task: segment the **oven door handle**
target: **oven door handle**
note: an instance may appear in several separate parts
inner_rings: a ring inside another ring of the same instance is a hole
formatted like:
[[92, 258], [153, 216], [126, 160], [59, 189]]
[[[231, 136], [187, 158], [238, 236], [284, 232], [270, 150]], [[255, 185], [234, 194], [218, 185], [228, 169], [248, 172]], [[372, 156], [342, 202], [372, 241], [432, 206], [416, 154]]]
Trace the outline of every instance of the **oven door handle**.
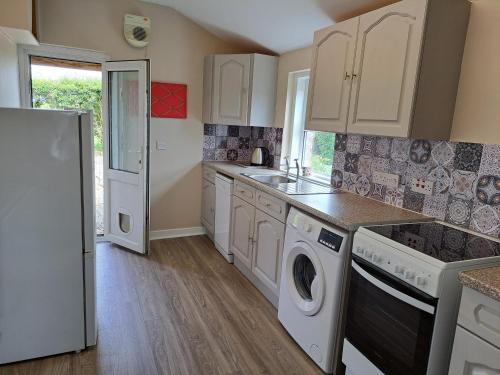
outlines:
[[416, 299], [389, 286], [371, 275], [357, 264], [353, 260], [352, 265], [353, 269], [357, 272], [366, 280], [378, 288], [389, 294], [394, 297], [420, 310], [424, 311], [433, 315], [435, 314], [435, 307], [422, 302]]

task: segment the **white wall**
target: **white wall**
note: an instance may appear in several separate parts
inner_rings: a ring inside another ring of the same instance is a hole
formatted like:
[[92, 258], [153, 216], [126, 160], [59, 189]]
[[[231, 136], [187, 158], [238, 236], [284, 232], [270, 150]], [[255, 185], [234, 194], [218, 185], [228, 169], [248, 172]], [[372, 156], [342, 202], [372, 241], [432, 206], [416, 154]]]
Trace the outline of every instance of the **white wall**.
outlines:
[[312, 50], [311, 46], [286, 53], [280, 56], [278, 69], [277, 90], [277, 96], [275, 118], [275, 127], [283, 127], [286, 120], [286, 112], [287, 96], [289, 73], [302, 70], [309, 69], [311, 64]]
[[[151, 159], [151, 230], [162, 230], [200, 226], [201, 196], [201, 168], [203, 135], [202, 112], [202, 80], [204, 56], [212, 53], [239, 52], [174, 10], [166, 7], [129, 0], [44, 0], [40, 5], [40, 37], [42, 42], [103, 51], [111, 55], [113, 59], [126, 59], [151, 58], [152, 80], [156, 81], [186, 83], [188, 87], [188, 116], [187, 120], [167, 119], [152, 119], [151, 126], [152, 148]], [[128, 45], [123, 37], [123, 16], [127, 13], [148, 16], [152, 22], [152, 36], [150, 45], [145, 49], [136, 49]], [[168, 149], [164, 151], [157, 151], [154, 147], [157, 140], [167, 143]]]
[[11, 41], [3, 34], [0, 28], [0, 107], [20, 107], [19, 77], [18, 70], [17, 47], [15, 43]]
[[451, 139], [455, 141], [466, 139], [471, 142], [494, 144], [500, 144], [500, 43], [499, 39], [500, 31], [500, 0], [482, 0], [472, 3], [469, 25], [465, 47], [458, 93]]

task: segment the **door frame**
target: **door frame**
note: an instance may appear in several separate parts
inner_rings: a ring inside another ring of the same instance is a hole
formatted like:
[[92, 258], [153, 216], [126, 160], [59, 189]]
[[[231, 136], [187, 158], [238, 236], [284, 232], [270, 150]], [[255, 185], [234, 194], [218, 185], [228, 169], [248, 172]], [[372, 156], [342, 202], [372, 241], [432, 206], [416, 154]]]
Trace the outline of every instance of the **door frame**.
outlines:
[[[21, 108], [32, 108], [31, 85], [31, 55], [50, 58], [93, 63], [102, 64], [110, 59], [110, 56], [104, 52], [85, 49], [62, 46], [47, 44], [40, 44], [39, 46], [29, 45], [24, 45], [20, 44], [17, 49], [19, 73], [20, 96]], [[104, 235], [96, 235], [95, 236], [97, 242], [102, 242], [107, 241]]]
[[39, 46], [27, 45], [19, 45], [17, 50], [18, 54], [19, 74], [20, 91], [21, 107], [26, 108], [31, 108], [31, 71], [30, 67], [31, 63], [30, 56], [32, 55], [51, 58], [102, 64], [110, 59], [109, 55], [103, 52], [91, 50], [69, 47], [46, 44], [40, 44]]

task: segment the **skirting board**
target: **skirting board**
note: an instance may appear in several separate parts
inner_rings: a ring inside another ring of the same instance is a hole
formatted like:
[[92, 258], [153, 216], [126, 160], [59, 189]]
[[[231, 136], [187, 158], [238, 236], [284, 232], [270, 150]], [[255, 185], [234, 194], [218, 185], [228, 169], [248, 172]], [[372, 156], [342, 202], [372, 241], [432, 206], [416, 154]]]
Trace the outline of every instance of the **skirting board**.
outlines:
[[155, 240], [172, 238], [202, 235], [206, 234], [205, 228], [200, 226], [201, 227], [179, 228], [163, 230], [150, 231], [150, 240]]

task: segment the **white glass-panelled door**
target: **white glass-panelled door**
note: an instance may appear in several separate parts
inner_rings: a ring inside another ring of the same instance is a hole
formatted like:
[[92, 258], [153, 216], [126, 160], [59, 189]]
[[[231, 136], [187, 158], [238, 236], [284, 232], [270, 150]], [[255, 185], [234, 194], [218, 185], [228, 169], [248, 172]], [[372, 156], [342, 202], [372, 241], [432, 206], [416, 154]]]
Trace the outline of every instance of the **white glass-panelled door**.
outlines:
[[149, 249], [149, 131], [150, 101], [149, 97], [150, 87], [149, 60], [137, 60], [133, 61], [115, 61], [103, 63], [103, 81], [104, 167], [104, 234], [106, 239], [134, 251], [145, 254]]

